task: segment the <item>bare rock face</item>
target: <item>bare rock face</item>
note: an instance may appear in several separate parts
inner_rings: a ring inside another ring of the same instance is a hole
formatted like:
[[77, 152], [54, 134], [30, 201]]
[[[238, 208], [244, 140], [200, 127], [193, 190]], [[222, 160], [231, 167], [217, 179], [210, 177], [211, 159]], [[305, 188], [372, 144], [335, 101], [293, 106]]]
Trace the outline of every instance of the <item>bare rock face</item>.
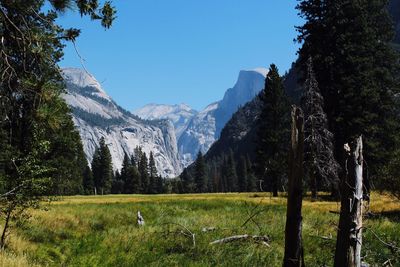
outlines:
[[184, 104], [174, 105], [167, 105], [149, 104], [131, 113], [118, 106], [104, 90], [100, 84], [92, 75], [81, 69], [65, 68], [63, 74], [67, 87], [67, 93], [62, 96], [73, 110], [73, 119], [80, 133], [87, 159], [90, 163], [101, 138], [104, 137], [109, 148], [113, 159], [114, 169], [121, 169], [124, 154], [133, 155], [135, 147], [139, 146], [148, 154], [153, 151], [158, 171], [163, 177], [174, 177], [180, 174], [182, 168], [192, 163], [199, 151], [206, 153], [211, 146], [219, 137], [221, 130], [238, 108], [254, 98], [263, 89], [267, 69], [258, 69], [240, 72], [235, 86], [227, 90], [222, 100], [209, 105], [203, 110], [199, 112]]
[[133, 112], [143, 119], [168, 119], [174, 124], [181, 164], [185, 167], [192, 163], [199, 151], [206, 153], [214, 142], [218, 139], [223, 128], [235, 112], [242, 106], [251, 100], [264, 88], [265, 79], [268, 69], [260, 68], [252, 70], [246, 70], [240, 71], [236, 84], [225, 92], [223, 99], [207, 106], [204, 110], [197, 112], [186, 105], [165, 105], [149, 104]]
[[91, 162], [95, 149], [99, 144], [99, 140], [104, 137], [112, 156], [114, 169], [121, 169], [124, 154], [133, 155], [135, 147], [140, 146], [148, 155], [153, 152], [155, 159], [158, 172], [165, 177], [174, 177], [180, 174], [182, 167], [179, 159], [176, 136], [173, 124], [167, 120], [159, 120], [151, 121], [142, 119], [121, 108], [108, 96], [94, 77], [85, 71], [80, 69], [67, 68], [63, 70], [63, 74], [67, 87], [67, 93], [63, 95], [64, 98], [73, 111], [73, 120], [79, 131], [87, 159]]
[[188, 105], [183, 103], [181, 104], [172, 105], [160, 104], [148, 104], [139, 109], [133, 111], [133, 113], [143, 119], [150, 120], [155, 120], [164, 119], [168, 120], [172, 122], [174, 126], [177, 139], [178, 139], [186, 129], [192, 118], [199, 113]]

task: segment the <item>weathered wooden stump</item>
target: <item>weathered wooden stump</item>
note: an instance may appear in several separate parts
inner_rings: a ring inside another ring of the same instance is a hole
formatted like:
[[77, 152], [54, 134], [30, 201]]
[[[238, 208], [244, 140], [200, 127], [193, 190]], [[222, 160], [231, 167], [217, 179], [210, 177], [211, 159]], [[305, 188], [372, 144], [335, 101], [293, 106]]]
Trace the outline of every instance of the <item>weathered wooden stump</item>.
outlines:
[[289, 152], [289, 171], [288, 192], [287, 209], [285, 235], [285, 250], [283, 266], [286, 267], [297, 267], [304, 266], [302, 239], [302, 196], [303, 192], [302, 185], [302, 181], [304, 173], [303, 168], [304, 133], [304, 119], [302, 110], [294, 105], [292, 111], [291, 145]]

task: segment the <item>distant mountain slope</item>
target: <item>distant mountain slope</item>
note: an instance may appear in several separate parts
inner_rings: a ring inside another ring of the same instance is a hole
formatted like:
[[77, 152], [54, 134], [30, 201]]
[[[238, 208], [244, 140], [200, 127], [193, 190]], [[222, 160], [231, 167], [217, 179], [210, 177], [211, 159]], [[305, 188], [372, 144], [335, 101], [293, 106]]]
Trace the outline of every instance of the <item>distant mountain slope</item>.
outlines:
[[[231, 117], [233, 113], [237, 111], [239, 107], [251, 100], [263, 89], [265, 77], [267, 73], [267, 69], [261, 68], [256, 69], [240, 71], [236, 84], [231, 88], [226, 91], [222, 100], [208, 105], [205, 109], [200, 112], [195, 112], [188, 107], [179, 105], [174, 106], [150, 104], [134, 112], [134, 113], [143, 118], [150, 119], [169, 119], [173, 122], [175, 126], [179, 152], [182, 164], [186, 166], [192, 162], [198, 151], [207, 152], [210, 147], [219, 137], [222, 129]], [[189, 118], [190, 112], [193, 115]]]
[[170, 122], [166, 120], [149, 121], [143, 120], [118, 106], [105, 92], [95, 78], [84, 70], [71, 68], [65, 68], [63, 74], [67, 88], [67, 93], [63, 96], [67, 103], [72, 108], [73, 114], [73, 119], [78, 129], [81, 136], [86, 156], [89, 162], [91, 162], [94, 151], [98, 145], [100, 138], [104, 137], [111, 153], [115, 170], [121, 168], [124, 153], [133, 154], [135, 146], [141, 146], [144, 152], [149, 153], [153, 151], [158, 172], [165, 177], [174, 177], [180, 173], [181, 169], [181, 165], [179, 161], [177, 145], [174, 128]]
[[216, 158], [221, 157], [222, 154], [226, 154], [231, 150], [237, 158], [242, 155], [248, 155], [252, 160], [254, 157], [255, 143], [257, 132], [257, 120], [261, 112], [262, 104], [259, 96], [256, 96], [253, 100], [247, 103], [236, 112], [233, 115], [222, 130], [220, 137], [209, 149], [205, 156], [206, 161], [211, 161]]
[[[226, 124], [221, 133], [219, 140], [214, 143], [208, 151], [205, 156], [206, 161], [209, 163], [225, 154], [228, 154], [231, 149], [233, 151], [237, 159], [238, 159], [240, 155], [247, 155], [251, 158], [255, 157], [255, 141], [257, 137], [257, 126], [256, 121], [262, 109], [262, 103], [259, 99], [259, 97], [255, 97], [254, 99], [238, 110]], [[302, 93], [302, 88], [298, 81], [299, 79], [299, 74], [294, 62], [291, 68], [286, 74], [284, 78], [284, 83], [287, 94], [293, 103], [299, 103]], [[389, 12], [393, 15], [396, 32], [396, 37], [395, 41], [400, 51], [400, 0], [391, 0], [389, 4]], [[189, 168], [190, 169], [194, 168], [192, 164]]]
[[268, 70], [264, 68], [257, 68], [257, 69], [245, 71], [241, 71], [239, 74], [238, 80], [233, 88], [227, 90], [222, 100], [218, 104], [218, 108], [215, 110], [214, 115], [216, 119], [216, 138], [218, 138], [223, 128], [228, 121], [231, 117], [238, 109], [241, 106], [252, 100], [264, 87], [265, 83], [265, 78], [268, 72]]
[[215, 142], [216, 138], [216, 127], [217, 123], [214, 114], [218, 107], [218, 101], [207, 106], [206, 108], [191, 119], [187, 127], [182, 134], [178, 140], [178, 149], [181, 159], [182, 164], [186, 166], [193, 162], [198, 151], [201, 150], [203, 153], [207, 151], [211, 145]]
[[158, 104], [148, 104], [141, 108], [134, 111], [132, 113], [143, 119], [150, 120], [167, 119], [171, 121], [174, 125], [177, 139], [180, 137], [183, 132], [187, 127], [190, 121], [194, 116], [198, 114], [198, 112], [189, 106], [185, 104], [170, 105]]

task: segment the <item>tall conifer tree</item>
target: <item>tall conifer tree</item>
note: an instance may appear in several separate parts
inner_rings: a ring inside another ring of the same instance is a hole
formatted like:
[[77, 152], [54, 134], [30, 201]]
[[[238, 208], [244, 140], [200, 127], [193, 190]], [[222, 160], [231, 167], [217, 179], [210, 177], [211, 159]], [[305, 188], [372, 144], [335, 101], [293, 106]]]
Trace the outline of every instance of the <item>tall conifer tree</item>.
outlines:
[[85, 194], [89, 195], [94, 194], [94, 186], [93, 175], [91, 170], [89, 166], [86, 166], [85, 171], [83, 177], [83, 182], [82, 187], [83, 185], [84, 194]]
[[304, 44], [299, 52], [300, 56], [299, 66], [303, 74], [307, 74], [306, 62], [309, 57], [313, 58], [316, 77], [323, 96], [330, 129], [335, 137], [335, 155], [340, 164], [343, 164], [343, 144], [348, 143], [362, 133], [365, 143], [365, 157], [369, 167], [369, 173], [378, 178], [376, 174], [392, 153], [395, 146], [395, 137], [398, 131], [398, 120], [395, 113], [395, 96], [399, 91], [397, 79], [399, 72], [398, 56], [390, 44], [394, 36], [392, 21], [387, 9], [388, 0], [364, 0], [360, 1], [340, 0], [308, 0], [299, 2], [298, 9], [306, 24], [298, 28], [299, 32], [298, 40]]
[[238, 171], [238, 186], [239, 192], [246, 192], [248, 188], [248, 170], [246, 158], [242, 156], [240, 159]]
[[154, 194], [158, 193], [158, 183], [157, 179], [158, 175], [155, 160], [152, 152], [150, 152], [149, 163], [149, 190], [148, 190], [150, 194]]
[[184, 193], [194, 193], [196, 190], [196, 184], [195, 184], [193, 176], [188, 171], [186, 167], [181, 174], [180, 177], [183, 185], [183, 189]]
[[272, 192], [274, 196], [277, 196], [278, 190], [282, 184], [282, 180], [287, 174], [287, 151], [289, 140], [289, 115], [290, 105], [284, 89], [282, 76], [280, 76], [276, 65], [272, 64], [265, 81], [265, 87], [261, 95], [263, 106], [262, 112], [258, 120], [259, 127], [256, 151], [257, 155], [257, 171], [260, 178], [264, 178], [265, 183]]
[[121, 170], [120, 177], [124, 184], [123, 187], [123, 193], [129, 194], [133, 193], [134, 188], [133, 185], [133, 178], [135, 177], [132, 177], [130, 169], [132, 166], [131, 160], [127, 154], [125, 152]]
[[98, 194], [107, 194], [111, 192], [112, 176], [113, 172], [112, 165], [112, 160], [110, 152], [105, 142], [105, 138], [101, 137], [99, 147], [95, 151], [93, 158], [92, 165], [92, 170], [96, 189]]
[[339, 166], [334, 157], [333, 148], [333, 135], [328, 129], [328, 124], [327, 117], [323, 109], [324, 103], [323, 98], [320, 93], [317, 81], [314, 73], [312, 60], [310, 57], [307, 63], [307, 78], [304, 85], [304, 93], [302, 99], [302, 106], [305, 118], [304, 129], [305, 138], [304, 143], [305, 154], [304, 158], [306, 170], [309, 178], [309, 184], [311, 188], [313, 198], [317, 198], [317, 191], [319, 185], [331, 189], [333, 185], [336, 189], [338, 185], [338, 176]]
[[207, 185], [206, 166], [204, 158], [200, 150], [197, 155], [197, 158], [194, 164], [195, 164], [195, 171], [194, 178], [196, 186], [196, 191], [199, 193], [203, 193], [207, 192]]
[[251, 163], [249, 156], [247, 154], [246, 158], [247, 174], [247, 191], [250, 192], [258, 191], [257, 183], [257, 179], [254, 173], [252, 161]]
[[226, 164], [226, 168], [224, 170], [226, 176], [228, 191], [231, 192], [237, 192], [238, 190], [238, 178], [236, 168], [236, 160], [235, 162], [233, 151], [230, 151], [229, 156], [225, 159], [227, 160]]
[[149, 179], [149, 170], [148, 159], [146, 153], [142, 153], [140, 159], [139, 163], [138, 170], [140, 174], [140, 178], [141, 186], [142, 193], [148, 193], [149, 189], [150, 180]]

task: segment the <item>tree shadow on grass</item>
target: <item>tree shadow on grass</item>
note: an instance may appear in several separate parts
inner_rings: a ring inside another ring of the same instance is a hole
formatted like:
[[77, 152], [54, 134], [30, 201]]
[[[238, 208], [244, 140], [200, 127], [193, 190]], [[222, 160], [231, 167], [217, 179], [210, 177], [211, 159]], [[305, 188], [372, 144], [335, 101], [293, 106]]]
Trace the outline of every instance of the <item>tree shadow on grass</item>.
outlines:
[[319, 192], [316, 199], [312, 198], [311, 193], [307, 192], [303, 197], [303, 201], [304, 200], [312, 202], [340, 202], [340, 198], [337, 196], [327, 192]]
[[384, 211], [377, 213], [371, 213], [371, 212], [367, 214], [366, 215], [368, 219], [377, 219], [386, 218], [391, 221], [398, 223], [400, 223], [400, 210], [394, 210], [390, 211]]

